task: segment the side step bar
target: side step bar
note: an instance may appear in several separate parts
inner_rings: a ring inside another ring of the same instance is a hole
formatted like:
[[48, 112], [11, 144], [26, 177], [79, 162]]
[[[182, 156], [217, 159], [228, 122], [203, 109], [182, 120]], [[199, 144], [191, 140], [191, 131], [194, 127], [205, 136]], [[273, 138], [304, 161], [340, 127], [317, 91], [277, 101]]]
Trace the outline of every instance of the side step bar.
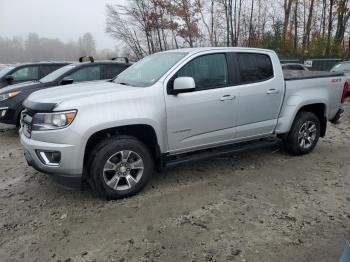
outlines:
[[208, 159], [213, 158], [220, 156], [227, 155], [244, 151], [273, 146], [278, 144], [278, 140], [275, 138], [268, 138], [266, 139], [261, 139], [253, 141], [232, 144], [209, 149], [201, 150], [194, 152], [181, 154], [172, 156], [168, 156], [166, 159], [166, 168], [171, 167], [196, 161]]

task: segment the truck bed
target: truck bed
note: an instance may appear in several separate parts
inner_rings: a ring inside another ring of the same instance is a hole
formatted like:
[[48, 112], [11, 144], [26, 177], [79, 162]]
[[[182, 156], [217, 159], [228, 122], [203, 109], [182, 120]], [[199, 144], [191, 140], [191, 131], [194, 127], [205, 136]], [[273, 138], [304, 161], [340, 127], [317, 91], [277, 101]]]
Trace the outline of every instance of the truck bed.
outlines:
[[321, 78], [332, 77], [345, 76], [343, 75], [345, 74], [336, 72], [320, 71], [310, 71], [290, 70], [283, 70], [284, 79], [287, 81], [298, 80], [306, 79]]

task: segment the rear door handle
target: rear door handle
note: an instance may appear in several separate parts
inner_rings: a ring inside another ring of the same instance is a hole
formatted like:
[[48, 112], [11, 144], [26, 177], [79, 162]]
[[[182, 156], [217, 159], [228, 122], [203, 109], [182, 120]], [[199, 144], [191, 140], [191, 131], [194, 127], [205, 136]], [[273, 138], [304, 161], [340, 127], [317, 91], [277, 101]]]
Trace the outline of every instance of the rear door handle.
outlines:
[[280, 92], [278, 89], [269, 89], [267, 92], [267, 94], [276, 94]]
[[225, 95], [221, 97], [220, 100], [221, 101], [223, 101], [232, 100], [236, 98], [236, 96], [229, 95]]

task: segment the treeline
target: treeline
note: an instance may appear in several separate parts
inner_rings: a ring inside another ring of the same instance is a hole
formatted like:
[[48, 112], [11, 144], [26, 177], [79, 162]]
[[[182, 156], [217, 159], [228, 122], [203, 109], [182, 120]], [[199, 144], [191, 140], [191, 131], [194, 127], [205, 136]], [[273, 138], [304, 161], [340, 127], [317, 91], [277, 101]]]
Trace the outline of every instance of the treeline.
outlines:
[[42, 37], [35, 33], [31, 33], [24, 39], [18, 37], [8, 38], [0, 37], [0, 63], [10, 63], [34, 61], [53, 60], [58, 60], [77, 61], [80, 56], [89, 55], [99, 58], [106, 58], [115, 56], [115, 52], [108, 50], [97, 51], [94, 37], [90, 33], [86, 33], [76, 41], [65, 43], [58, 39], [53, 39]]
[[313, 56], [324, 57], [337, 56], [349, 59], [349, 47], [350, 41], [348, 31], [348, 23], [350, 15], [350, 0], [128, 0], [127, 5], [107, 5], [107, 13], [106, 32], [116, 39], [121, 40], [132, 52], [138, 58], [159, 51], [183, 47], [208, 46], [243, 46], [268, 48], [276, 51], [283, 57], [309, 57]]

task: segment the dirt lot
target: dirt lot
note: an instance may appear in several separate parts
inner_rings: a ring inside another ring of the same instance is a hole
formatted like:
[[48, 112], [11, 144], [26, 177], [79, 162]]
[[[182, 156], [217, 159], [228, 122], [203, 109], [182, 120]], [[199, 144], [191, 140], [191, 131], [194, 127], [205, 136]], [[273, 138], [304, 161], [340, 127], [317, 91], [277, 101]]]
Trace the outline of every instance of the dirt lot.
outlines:
[[350, 237], [350, 102], [346, 106], [346, 119], [338, 126], [330, 126], [326, 138], [322, 139], [313, 153], [302, 157], [292, 157], [273, 148], [269, 148], [237, 155], [205, 161], [171, 169], [166, 176], [156, 175], [147, 188], [138, 196], [124, 200], [107, 202], [94, 196], [89, 190], [83, 191], [72, 190], [61, 187], [45, 175], [37, 172], [25, 164], [16, 129], [4, 125], [0, 126], [0, 261], [171, 261], [338, 261], [346, 239]]

